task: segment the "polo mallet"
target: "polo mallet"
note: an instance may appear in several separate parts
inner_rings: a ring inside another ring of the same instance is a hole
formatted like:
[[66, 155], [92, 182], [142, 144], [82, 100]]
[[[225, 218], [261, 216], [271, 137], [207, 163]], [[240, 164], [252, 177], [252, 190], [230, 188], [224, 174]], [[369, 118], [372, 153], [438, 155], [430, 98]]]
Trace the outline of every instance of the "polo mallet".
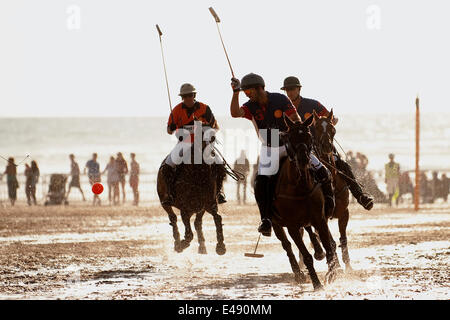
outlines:
[[219, 27], [220, 19], [212, 7], [210, 7], [209, 10], [214, 18], [216, 22], [217, 29], [219, 34], [222, 45], [225, 52], [226, 58], [228, 62], [232, 75], [233, 78], [235, 78], [233, 70], [227, 53], [223, 40]]
[[257, 258], [261, 258], [265, 256], [262, 254], [256, 254], [256, 252], [259, 242], [261, 235], [261, 233], [260, 233], [258, 238], [257, 243], [255, 247], [255, 249], [253, 253], [245, 253], [244, 256], [249, 257]]
[[158, 32], [160, 43], [162, 58], [164, 69], [165, 78], [167, 90], [168, 97], [170, 110], [171, 111], [172, 123], [174, 123], [173, 113], [171, 100], [169, 87], [165, 61], [162, 43], [162, 32], [157, 23], [156, 26]]

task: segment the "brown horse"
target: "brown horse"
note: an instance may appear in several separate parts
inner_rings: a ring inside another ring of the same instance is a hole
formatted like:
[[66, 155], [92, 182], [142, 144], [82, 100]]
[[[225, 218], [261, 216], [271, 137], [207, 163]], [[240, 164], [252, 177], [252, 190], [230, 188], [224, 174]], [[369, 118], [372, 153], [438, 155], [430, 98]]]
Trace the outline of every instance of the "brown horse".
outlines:
[[310, 154], [312, 147], [312, 138], [309, 129], [313, 119], [309, 119], [304, 122], [293, 122], [286, 116], [285, 121], [289, 129], [286, 133], [281, 134], [290, 158], [282, 164], [276, 186], [272, 220], [274, 232], [287, 253], [295, 278], [299, 281], [304, 277], [295, 258], [283, 227], [287, 227], [288, 232], [300, 251], [303, 257], [315, 290], [322, 288], [322, 285], [313, 266], [313, 259], [303, 242], [300, 232], [301, 228], [312, 225], [319, 233], [320, 238], [325, 249], [328, 267], [328, 271], [325, 279], [326, 283], [333, 281], [336, 275], [336, 263], [335, 254], [330, 241], [330, 235], [324, 211], [324, 198], [319, 184], [315, 182], [309, 170]]
[[[172, 206], [162, 205], [164, 209], [168, 214], [173, 231], [173, 236], [175, 240], [174, 245], [175, 251], [181, 252], [190, 245], [193, 238], [193, 234], [190, 223], [191, 218], [195, 213], [196, 217], [194, 223], [197, 234], [199, 246], [198, 253], [202, 254], [206, 254], [205, 240], [202, 229], [202, 220], [205, 210], [212, 215], [215, 223], [217, 239], [216, 253], [222, 255], [226, 253], [226, 248], [224, 242], [222, 223], [222, 217], [218, 214], [217, 193], [217, 175], [224, 175], [221, 164], [207, 164], [202, 161], [202, 164], [181, 164], [177, 166], [176, 173], [176, 181], [173, 189], [175, 194], [174, 199], [174, 207], [180, 210], [181, 218], [185, 227], [185, 232], [184, 239], [180, 241], [180, 235], [177, 224], [177, 217], [173, 210]], [[162, 171], [160, 167], [158, 174], [157, 181], [157, 190], [161, 202], [166, 192], [166, 186], [163, 182]], [[194, 163], [194, 152], [191, 152], [191, 163]], [[207, 145], [203, 142], [202, 150], [197, 150], [203, 153], [204, 147]], [[194, 143], [190, 150], [194, 150]]]
[[328, 116], [320, 116], [320, 118], [314, 110], [313, 114], [314, 122], [315, 137], [314, 142], [316, 154], [321, 162], [331, 171], [333, 178], [333, 182], [335, 193], [335, 201], [336, 203], [333, 215], [330, 219], [337, 218], [340, 235], [340, 244], [342, 252], [342, 258], [346, 267], [346, 271], [351, 271], [350, 259], [348, 251], [346, 231], [349, 219], [349, 212], [348, 208], [349, 202], [349, 190], [347, 184], [336, 168], [333, 152], [334, 148], [333, 142], [336, 131], [334, 126], [333, 117], [333, 111], [332, 108]]

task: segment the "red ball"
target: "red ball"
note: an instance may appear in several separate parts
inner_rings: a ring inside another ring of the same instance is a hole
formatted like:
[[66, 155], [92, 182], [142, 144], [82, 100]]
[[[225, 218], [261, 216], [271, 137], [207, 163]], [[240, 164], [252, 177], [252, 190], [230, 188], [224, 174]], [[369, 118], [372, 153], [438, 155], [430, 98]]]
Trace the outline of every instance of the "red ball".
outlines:
[[100, 183], [97, 183], [93, 184], [92, 188], [92, 192], [95, 194], [101, 194], [103, 192], [104, 188], [102, 184]]

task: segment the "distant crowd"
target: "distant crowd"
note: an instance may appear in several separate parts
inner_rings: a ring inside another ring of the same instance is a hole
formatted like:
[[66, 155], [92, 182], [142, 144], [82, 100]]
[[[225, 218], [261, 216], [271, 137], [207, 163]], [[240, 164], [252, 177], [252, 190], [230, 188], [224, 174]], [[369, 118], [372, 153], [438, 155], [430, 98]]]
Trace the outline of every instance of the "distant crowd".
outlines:
[[[393, 201], [397, 206], [400, 200], [402, 202], [402, 196], [406, 194], [411, 194], [413, 201], [415, 195], [414, 186], [407, 171], [401, 172], [399, 164], [394, 161], [394, 154], [389, 154], [390, 161], [385, 164], [385, 181], [387, 186], [388, 202], [391, 206]], [[420, 187], [419, 194], [421, 203], [434, 203], [437, 198], [442, 198], [444, 202], [447, 202], [449, 193], [450, 184], [450, 180], [445, 173], [441, 173], [441, 178], [439, 179], [437, 171], [433, 171], [431, 180], [429, 180], [425, 171], [420, 171], [419, 184]]]
[[[367, 170], [368, 157], [362, 153], [349, 151], [346, 155], [346, 160], [351, 167], [357, 179], [374, 198], [377, 203], [397, 204], [403, 200], [402, 196], [409, 194], [414, 200], [414, 186], [407, 171], [402, 172], [398, 163], [394, 161], [394, 155], [389, 153], [389, 162], [384, 165], [385, 173], [386, 193], [380, 190], [371, 172]], [[100, 165], [97, 160], [97, 153], [93, 153], [91, 159], [84, 165], [83, 174], [87, 174], [91, 186], [98, 182], [102, 182], [101, 176], [106, 174], [106, 183], [108, 187], [108, 195], [109, 205], [120, 205], [120, 191], [122, 191], [122, 204], [126, 203], [126, 175], [129, 174], [129, 184], [133, 192], [133, 204], [137, 206], [139, 202], [139, 181], [140, 167], [135, 154], [131, 152], [129, 166], [122, 153], [118, 152], [116, 156], [111, 156], [103, 171], [100, 170]], [[433, 171], [431, 180], [427, 178], [426, 172], [422, 170], [420, 178], [420, 203], [433, 203], [436, 199], [441, 198], [447, 203], [450, 187], [450, 180], [445, 173], [438, 177], [438, 172]], [[36, 186], [39, 181], [40, 173], [37, 162], [33, 160], [30, 165], [25, 163], [25, 192], [28, 205], [37, 205], [36, 194]], [[234, 164], [234, 169], [242, 173], [246, 179], [237, 181], [236, 198], [239, 204], [246, 203], [247, 197], [247, 181], [251, 167], [243, 149]], [[67, 201], [72, 188], [77, 188], [80, 192], [84, 201], [86, 201], [80, 182], [81, 171], [74, 155], [70, 153], [70, 175], [71, 179], [68, 185], [67, 193], [65, 193], [65, 180], [61, 190], [63, 199]], [[14, 158], [10, 157], [4, 173], [0, 177], [0, 181], [5, 174], [7, 178], [8, 196], [12, 206], [17, 198], [17, 190], [19, 186], [17, 178], [17, 166], [14, 162]], [[93, 194], [93, 205], [101, 205], [100, 196]], [[250, 182], [252, 186], [257, 169], [257, 164], [253, 164], [253, 176]]]
[[[130, 169], [121, 152], [118, 152], [116, 157], [111, 156], [103, 171], [100, 171], [100, 165], [97, 161], [97, 153], [93, 153], [91, 158], [84, 166], [83, 174], [87, 174], [91, 186], [96, 183], [102, 181], [101, 176], [106, 173], [107, 175], [108, 197], [110, 204], [116, 205], [120, 204], [120, 185], [122, 190], [122, 203], [126, 202], [126, 194], [125, 190], [126, 182], [125, 176], [129, 173], [129, 183], [133, 191], [133, 204], [138, 206], [139, 200], [139, 181], [140, 167], [135, 154], [131, 153]], [[70, 153], [70, 180], [67, 193], [65, 193], [65, 178], [63, 184], [59, 184], [59, 190], [55, 190], [51, 184], [49, 187], [49, 193], [54, 192], [61, 192], [61, 197], [67, 202], [72, 187], [79, 189], [84, 202], [86, 199], [84, 193], [81, 187], [80, 180], [81, 171], [74, 155]], [[40, 172], [36, 161], [32, 161], [30, 166], [26, 163], [24, 174], [26, 178], [25, 189], [28, 205], [37, 205], [36, 196], [36, 186], [39, 181]], [[17, 196], [17, 189], [20, 187], [17, 179], [17, 166], [11, 156], [4, 172], [0, 177], [0, 181], [5, 174], [7, 178], [8, 196], [12, 206], [14, 206]], [[93, 200], [93, 205], [101, 205], [100, 197], [94, 193]]]

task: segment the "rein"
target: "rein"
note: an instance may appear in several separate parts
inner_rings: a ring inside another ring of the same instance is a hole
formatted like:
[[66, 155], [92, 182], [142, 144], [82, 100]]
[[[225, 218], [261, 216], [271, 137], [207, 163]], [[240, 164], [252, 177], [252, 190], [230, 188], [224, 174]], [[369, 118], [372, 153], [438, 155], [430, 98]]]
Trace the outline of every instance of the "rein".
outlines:
[[225, 168], [225, 170], [226, 174], [236, 181], [241, 181], [245, 179], [245, 175], [240, 172], [233, 169], [232, 168], [225, 159], [224, 157], [216, 147], [214, 145], [214, 149], [219, 155], [223, 161]]

